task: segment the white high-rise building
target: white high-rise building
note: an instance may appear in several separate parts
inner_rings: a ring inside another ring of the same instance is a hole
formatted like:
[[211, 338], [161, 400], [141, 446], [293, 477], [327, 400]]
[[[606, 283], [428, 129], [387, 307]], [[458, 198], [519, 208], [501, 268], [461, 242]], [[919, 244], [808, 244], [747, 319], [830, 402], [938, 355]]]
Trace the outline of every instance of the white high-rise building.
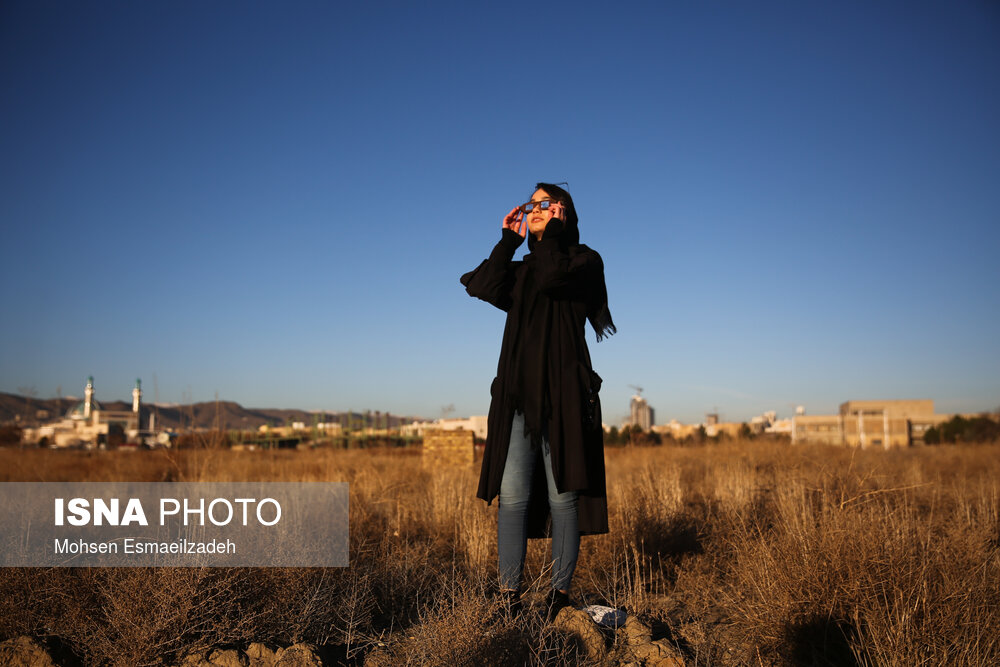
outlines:
[[630, 406], [630, 426], [637, 426], [646, 432], [651, 429], [654, 423], [654, 411], [645, 399], [638, 395], [633, 395]]

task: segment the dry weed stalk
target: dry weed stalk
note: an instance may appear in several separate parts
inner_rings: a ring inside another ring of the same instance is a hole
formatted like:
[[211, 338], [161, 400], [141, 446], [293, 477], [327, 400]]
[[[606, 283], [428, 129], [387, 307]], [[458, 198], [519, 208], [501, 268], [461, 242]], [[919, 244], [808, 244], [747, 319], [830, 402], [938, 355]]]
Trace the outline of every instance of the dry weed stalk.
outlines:
[[[1000, 462], [996, 447], [970, 445], [883, 452], [739, 441], [700, 447], [637, 447], [607, 450], [611, 534], [584, 538], [573, 593], [578, 603], [610, 604], [642, 615], [683, 648], [691, 664], [987, 665], [1000, 663], [1000, 591]], [[350, 660], [367, 654], [374, 663], [549, 664], [578, 659], [570, 642], [538, 620], [495, 625], [486, 591], [496, 575], [496, 509], [474, 499], [477, 469], [434, 470], [417, 467], [413, 450], [232, 451], [206, 447], [167, 452], [0, 450], [0, 479], [15, 481], [105, 480], [156, 481], [344, 481], [350, 483], [351, 567], [342, 569], [6, 570], [0, 573], [0, 640], [19, 634], [57, 637], [90, 664], [159, 664], [192, 647], [260, 641], [284, 645], [298, 639], [338, 645]], [[544, 540], [530, 543], [526, 571], [531, 596], [548, 586], [550, 548]]]

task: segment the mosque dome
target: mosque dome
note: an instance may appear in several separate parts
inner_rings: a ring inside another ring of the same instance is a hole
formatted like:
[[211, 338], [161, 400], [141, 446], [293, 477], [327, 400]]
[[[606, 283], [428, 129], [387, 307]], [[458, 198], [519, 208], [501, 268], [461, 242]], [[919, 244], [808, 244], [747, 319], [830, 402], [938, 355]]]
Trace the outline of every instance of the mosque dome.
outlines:
[[[66, 417], [73, 419], [84, 419], [86, 400], [82, 400], [73, 407], [66, 413]], [[102, 408], [100, 404], [96, 399], [92, 398], [91, 401], [91, 410], [101, 410]]]

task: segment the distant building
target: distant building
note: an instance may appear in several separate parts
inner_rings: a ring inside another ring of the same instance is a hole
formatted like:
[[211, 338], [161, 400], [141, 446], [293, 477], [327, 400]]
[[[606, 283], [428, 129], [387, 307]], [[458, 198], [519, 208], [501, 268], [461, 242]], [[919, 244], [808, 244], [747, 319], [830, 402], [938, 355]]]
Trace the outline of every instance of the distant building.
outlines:
[[764, 428], [764, 433], [769, 434], [786, 436], [790, 437], [792, 433], [793, 423], [793, 419], [775, 419], [772, 423]]
[[651, 430], [654, 423], [654, 411], [645, 399], [638, 395], [633, 395], [630, 405], [630, 416], [629, 425], [633, 427], [637, 426], [645, 431]]
[[[112, 428], [119, 428], [122, 435], [130, 441], [146, 436], [156, 439], [156, 434], [140, 431], [141, 381], [137, 379], [132, 392], [132, 409], [118, 411], [104, 410], [96, 399], [93, 377], [89, 376], [87, 381], [84, 400], [69, 410], [63, 418], [38, 427], [25, 429], [22, 438], [25, 443], [46, 445], [51, 447], [94, 446], [106, 443]], [[158, 440], [159, 444], [169, 444], [169, 438], [165, 441]]]
[[731, 438], [735, 438], [739, 436], [740, 430], [743, 424], [734, 422], [717, 422], [705, 425], [705, 434], [709, 437], [714, 437], [723, 434]]
[[487, 436], [487, 416], [474, 416], [469, 418], [441, 419], [433, 421], [415, 422], [401, 427], [401, 434], [422, 437], [428, 429], [449, 430], [464, 430], [471, 431], [476, 438], [485, 440]]
[[652, 431], [661, 435], [668, 436], [676, 440], [682, 440], [689, 437], [696, 437], [702, 429], [706, 437], [715, 437], [721, 434], [734, 438], [738, 437], [743, 424], [732, 422], [720, 422], [716, 419], [702, 424], [683, 424], [672, 418], [667, 424], [654, 426]]
[[682, 440], [687, 437], [692, 437], [698, 433], [700, 425], [681, 424], [677, 419], [671, 419], [667, 424], [661, 425], [656, 425], [651, 428], [653, 432], [671, 437], [676, 440]]
[[812, 442], [862, 447], [876, 446], [886, 448], [923, 444], [926, 430], [950, 419], [951, 415], [935, 414], [932, 399], [918, 400], [878, 400], [848, 401], [841, 404], [837, 415], [812, 415], [796, 414], [792, 421], [792, 443]]

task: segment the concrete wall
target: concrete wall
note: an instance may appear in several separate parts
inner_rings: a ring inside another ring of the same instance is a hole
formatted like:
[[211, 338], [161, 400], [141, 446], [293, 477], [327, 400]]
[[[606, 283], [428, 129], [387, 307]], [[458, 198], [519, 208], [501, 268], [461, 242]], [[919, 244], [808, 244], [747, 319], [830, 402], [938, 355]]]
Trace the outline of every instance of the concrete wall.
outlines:
[[460, 430], [427, 429], [424, 434], [422, 459], [424, 465], [453, 466], [470, 466], [474, 459], [474, 437], [472, 431]]
[[908, 446], [910, 442], [909, 420], [905, 418], [894, 417], [887, 411], [881, 414], [871, 414], [863, 412], [859, 414], [848, 414], [843, 416], [844, 434], [844, 443], [850, 446], [858, 446], [865, 447], [870, 446], [890, 448]]

